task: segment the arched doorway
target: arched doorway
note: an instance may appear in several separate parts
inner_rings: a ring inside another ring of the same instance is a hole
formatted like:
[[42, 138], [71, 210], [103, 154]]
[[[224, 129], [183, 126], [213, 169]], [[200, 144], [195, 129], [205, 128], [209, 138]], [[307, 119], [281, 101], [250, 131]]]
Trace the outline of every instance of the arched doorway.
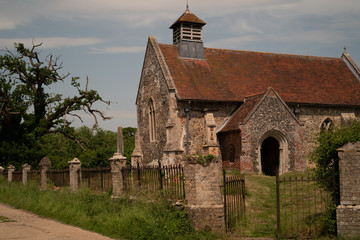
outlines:
[[278, 141], [278, 140], [272, 137], [268, 137], [262, 142], [261, 149], [261, 160], [262, 172], [267, 175], [274, 176], [279, 169], [280, 149], [279, 151], [280, 145]]

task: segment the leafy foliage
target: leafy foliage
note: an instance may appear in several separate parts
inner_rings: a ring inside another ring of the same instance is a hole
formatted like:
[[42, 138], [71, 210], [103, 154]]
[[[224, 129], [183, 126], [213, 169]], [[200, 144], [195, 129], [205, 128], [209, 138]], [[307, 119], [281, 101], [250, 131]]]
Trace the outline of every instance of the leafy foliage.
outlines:
[[187, 161], [191, 164], [199, 164], [203, 166], [207, 166], [212, 162], [217, 162], [217, 158], [218, 159], [215, 155], [210, 154], [206, 155], [198, 154], [193, 154], [187, 157]]
[[82, 120], [78, 113], [79, 109], [94, 117], [96, 126], [99, 115], [102, 119], [109, 119], [102, 112], [93, 108], [93, 105], [97, 102], [110, 103], [103, 100], [95, 90], [87, 89], [87, 83], [85, 89], [80, 89], [79, 77], [71, 77], [70, 84], [77, 90], [77, 95], [70, 97], [65, 97], [60, 94], [49, 93], [52, 87], [58, 83], [66, 81], [70, 74], [61, 74], [62, 64], [58, 62], [59, 59], [49, 55], [41, 60], [40, 53], [36, 49], [42, 45], [34, 45], [31, 49], [25, 48], [24, 44], [20, 43], [15, 43], [15, 53], [8, 50], [2, 55], [0, 55], [0, 164], [3, 165], [13, 164], [18, 166], [25, 162], [32, 164], [38, 161], [44, 155], [39, 146], [39, 139], [46, 134], [51, 133], [60, 133], [69, 138], [75, 139], [74, 133], [74, 129], [70, 127], [70, 122], [65, 118], [68, 114]]
[[346, 125], [328, 132], [321, 133], [318, 139], [319, 145], [314, 151], [311, 156], [311, 159], [316, 165], [315, 173], [318, 179], [321, 179], [321, 184], [324, 188], [332, 193], [332, 196], [336, 204], [339, 204], [339, 170], [338, 158], [337, 149], [350, 142], [353, 143], [360, 141], [360, 122], [353, 122], [352, 124]]
[[337, 152], [337, 150], [347, 143], [354, 143], [360, 141], [360, 122], [352, 122], [351, 124], [342, 126], [341, 128], [337, 128], [327, 132], [322, 132], [318, 138], [319, 146], [314, 151], [311, 156], [311, 159], [316, 165], [315, 173], [320, 185], [331, 194], [333, 202], [329, 207], [326, 219], [329, 227], [329, 232], [336, 233], [336, 206], [340, 204], [339, 174], [339, 158]]
[[131, 155], [135, 147], [135, 134], [137, 129], [136, 128], [128, 127], [127, 128], [123, 128], [123, 132], [124, 150], [124, 156], [127, 157], [127, 164], [130, 165], [131, 161]]
[[[96, 128], [93, 135], [91, 129], [85, 126], [81, 127], [82, 128], [75, 129], [74, 133], [76, 137], [82, 144], [75, 142], [61, 134], [49, 134], [42, 137], [40, 141], [40, 145], [42, 150], [51, 161], [53, 168], [64, 168], [68, 167], [68, 161], [72, 160], [75, 156], [79, 159], [84, 167], [90, 167], [109, 166], [109, 162], [108, 160], [117, 150], [117, 133], [108, 130], [104, 130], [100, 128]], [[129, 128], [123, 128], [124, 144], [124, 149], [125, 155], [129, 161], [132, 152], [134, 148], [134, 135], [136, 131], [136, 128], [127, 127]]]

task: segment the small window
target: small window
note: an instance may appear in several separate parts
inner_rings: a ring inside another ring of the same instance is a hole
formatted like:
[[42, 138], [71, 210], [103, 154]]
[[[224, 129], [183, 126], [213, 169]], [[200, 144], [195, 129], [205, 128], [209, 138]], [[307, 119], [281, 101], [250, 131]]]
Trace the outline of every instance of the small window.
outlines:
[[327, 118], [322, 122], [321, 127], [321, 132], [327, 131], [331, 131], [334, 127], [334, 123], [333, 122], [330, 118]]
[[156, 139], [156, 114], [153, 101], [154, 100], [150, 99], [149, 106], [149, 125], [150, 137], [150, 141], [155, 141]]

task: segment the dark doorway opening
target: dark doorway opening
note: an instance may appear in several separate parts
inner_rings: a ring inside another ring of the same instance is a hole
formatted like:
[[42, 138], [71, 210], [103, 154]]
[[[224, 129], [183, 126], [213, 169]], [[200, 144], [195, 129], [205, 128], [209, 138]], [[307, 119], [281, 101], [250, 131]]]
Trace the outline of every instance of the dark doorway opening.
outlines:
[[279, 168], [279, 143], [276, 139], [272, 137], [267, 137], [263, 142], [261, 148], [261, 156], [262, 172], [267, 175], [274, 176], [275, 176]]

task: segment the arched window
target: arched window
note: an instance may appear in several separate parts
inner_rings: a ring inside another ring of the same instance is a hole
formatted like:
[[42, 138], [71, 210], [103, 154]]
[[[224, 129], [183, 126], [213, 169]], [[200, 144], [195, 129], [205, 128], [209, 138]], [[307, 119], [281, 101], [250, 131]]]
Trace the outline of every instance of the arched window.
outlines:
[[150, 137], [150, 141], [155, 141], [156, 139], [156, 126], [155, 111], [154, 104], [152, 99], [150, 99], [149, 104], [149, 125]]
[[334, 128], [334, 124], [332, 120], [329, 118], [327, 118], [322, 122], [321, 127], [321, 132], [325, 131], [329, 131], [333, 129]]

